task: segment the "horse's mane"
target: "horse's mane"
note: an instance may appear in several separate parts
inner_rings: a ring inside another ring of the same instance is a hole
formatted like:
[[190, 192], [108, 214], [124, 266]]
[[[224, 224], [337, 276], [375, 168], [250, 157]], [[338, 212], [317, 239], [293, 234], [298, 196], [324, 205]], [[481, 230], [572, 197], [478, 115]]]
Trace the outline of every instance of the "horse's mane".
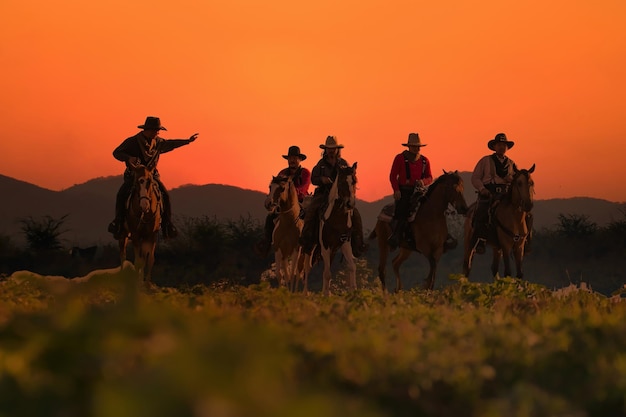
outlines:
[[424, 198], [429, 198], [439, 184], [443, 183], [447, 178], [450, 178], [450, 176], [454, 176], [459, 177], [457, 170], [452, 172], [447, 172], [440, 176], [429, 186], [425, 195], [424, 194]]

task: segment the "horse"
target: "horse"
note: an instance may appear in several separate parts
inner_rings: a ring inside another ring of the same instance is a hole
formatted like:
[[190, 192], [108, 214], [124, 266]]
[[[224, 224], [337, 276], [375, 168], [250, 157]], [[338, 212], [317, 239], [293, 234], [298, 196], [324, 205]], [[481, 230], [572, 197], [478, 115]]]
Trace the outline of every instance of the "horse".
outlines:
[[[356, 161], [351, 167], [339, 167], [329, 193], [327, 206], [320, 221], [316, 246], [312, 253], [315, 254], [318, 250], [324, 265], [323, 270], [323, 281], [322, 292], [325, 296], [330, 294], [331, 264], [336, 253], [340, 250], [346, 263], [347, 275], [347, 282], [349, 289], [353, 290], [357, 289], [356, 276], [356, 265], [351, 246], [352, 216], [356, 201], [355, 195], [357, 180], [356, 174], [357, 164]], [[304, 270], [304, 284], [306, 289], [308, 275], [312, 267], [314, 257], [310, 254], [303, 254]]]
[[155, 258], [154, 254], [161, 223], [162, 209], [162, 198], [158, 183], [153, 176], [153, 171], [141, 165], [133, 168], [133, 185], [124, 224], [125, 232], [118, 242], [121, 265], [124, 265], [126, 258], [126, 248], [128, 240], [132, 241], [134, 252], [134, 264], [136, 270], [142, 278], [145, 286], [152, 287], [151, 276]]
[[[526, 220], [527, 216], [533, 207], [534, 182], [531, 176], [535, 169], [535, 163], [531, 168], [519, 170], [514, 164], [514, 176], [505, 194], [497, 204], [491, 217], [492, 221], [486, 242], [493, 247], [493, 255], [491, 269], [493, 276], [497, 276], [499, 269], [500, 258], [504, 259], [504, 276], [511, 276], [511, 265], [510, 258], [512, 253], [515, 260], [517, 278], [523, 278], [523, 271], [522, 266], [524, 254], [524, 246], [530, 232]], [[474, 230], [472, 221], [476, 208], [476, 203], [472, 203], [464, 225], [464, 240], [465, 244], [463, 266], [463, 274], [469, 278], [476, 244], [472, 240]]]
[[[423, 289], [433, 290], [438, 263], [443, 253], [456, 246], [456, 241], [449, 236], [446, 219], [446, 213], [450, 204], [460, 214], [465, 214], [468, 209], [464, 196], [464, 189], [463, 180], [457, 171], [447, 173], [444, 169], [444, 174], [431, 184], [419, 205], [414, 219], [409, 221], [408, 226], [415, 245], [410, 245], [406, 238], [402, 238], [400, 242], [400, 250], [392, 261], [393, 270], [396, 280], [396, 292], [402, 291], [402, 282], [400, 278], [400, 267], [413, 251], [423, 254], [428, 260], [430, 268]], [[386, 264], [389, 251], [388, 239], [392, 232], [389, 219], [385, 219], [384, 212], [392, 208], [393, 204], [388, 208], [383, 208], [369, 239], [377, 238], [379, 250], [379, 257], [378, 272], [383, 291], [386, 291]]]
[[300, 247], [299, 240], [303, 225], [303, 221], [300, 216], [300, 205], [297, 190], [291, 177], [279, 176], [274, 176], [270, 184], [269, 192], [265, 204], [269, 211], [278, 213], [272, 237], [272, 247], [275, 253], [275, 266], [276, 276], [279, 283], [283, 282], [291, 291], [295, 291], [297, 287], [297, 271], [297, 259], [300, 253]]

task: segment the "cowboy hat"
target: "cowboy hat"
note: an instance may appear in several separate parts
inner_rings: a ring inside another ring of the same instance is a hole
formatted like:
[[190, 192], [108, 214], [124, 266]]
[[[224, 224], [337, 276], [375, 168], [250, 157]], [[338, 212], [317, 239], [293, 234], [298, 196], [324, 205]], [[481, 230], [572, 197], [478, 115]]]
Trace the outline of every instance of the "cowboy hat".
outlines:
[[165, 127], [161, 126], [160, 118], [156, 117], [148, 116], [146, 119], [145, 123], [142, 125], [140, 125], [137, 127], [143, 129], [148, 130], [167, 130]]
[[427, 144], [422, 144], [418, 133], [410, 133], [408, 137], [408, 142], [401, 145], [406, 146], [416, 146], [420, 147], [427, 146]]
[[300, 158], [300, 160], [304, 161], [307, 157], [306, 155], [301, 153], [299, 147], [297, 146], [290, 146], [288, 150], [288, 151], [287, 155], [282, 155], [283, 158], [288, 159], [289, 156], [296, 156]]
[[344, 148], [343, 144], [338, 144], [335, 136], [328, 136], [326, 139], [325, 144], [318, 145], [323, 149], [336, 148]]
[[505, 143], [508, 149], [512, 148], [514, 146], [514, 142], [512, 141], [507, 140], [506, 134], [504, 133], [498, 133], [495, 137], [495, 138], [489, 141], [488, 144], [488, 148], [492, 150], [495, 150], [495, 144], [498, 143]]

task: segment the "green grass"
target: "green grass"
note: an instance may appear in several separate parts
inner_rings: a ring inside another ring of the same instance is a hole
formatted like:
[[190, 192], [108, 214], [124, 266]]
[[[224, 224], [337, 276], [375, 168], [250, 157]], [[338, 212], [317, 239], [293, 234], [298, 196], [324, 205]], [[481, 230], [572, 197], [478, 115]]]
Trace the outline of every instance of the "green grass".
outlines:
[[554, 293], [541, 286], [509, 278], [482, 285], [457, 277], [446, 288], [432, 292], [414, 290], [387, 295], [372, 287], [348, 293], [337, 285], [333, 296], [292, 294], [265, 284], [247, 287], [194, 287], [184, 291], [165, 288], [149, 293], [138, 290], [132, 270], [97, 272], [74, 282], [20, 271], [0, 283], [0, 416], [367, 416], [626, 416], [626, 304], [618, 297], [610, 298], [575, 288]]

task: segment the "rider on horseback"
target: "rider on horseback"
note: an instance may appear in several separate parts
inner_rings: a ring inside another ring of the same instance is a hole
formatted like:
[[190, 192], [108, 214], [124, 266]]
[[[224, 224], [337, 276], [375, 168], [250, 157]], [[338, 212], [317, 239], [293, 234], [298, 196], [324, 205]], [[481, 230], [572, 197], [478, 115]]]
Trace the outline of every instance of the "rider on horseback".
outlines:
[[425, 187], [433, 182], [430, 165], [428, 158], [420, 154], [420, 148], [427, 145], [421, 143], [418, 133], [410, 133], [408, 137], [408, 142], [401, 145], [408, 147], [408, 149], [395, 156], [392, 165], [389, 178], [394, 193], [393, 195], [395, 202], [394, 220], [397, 222], [391, 235], [388, 240], [391, 249], [395, 249], [398, 245], [398, 241], [406, 228], [411, 208], [411, 202], [425, 194], [426, 189]]
[[[480, 254], [485, 253], [485, 247], [490, 221], [490, 208], [505, 195], [514, 175], [514, 161], [505, 155], [507, 150], [514, 146], [514, 142], [507, 140], [505, 133], [498, 133], [494, 138], [488, 142], [488, 148], [495, 152], [490, 155], [486, 155], [479, 160], [472, 174], [471, 181], [478, 193], [478, 197], [473, 222], [474, 234], [471, 241], [476, 243], [476, 252]], [[526, 220], [529, 231], [532, 227], [532, 215], [528, 214]], [[525, 251], [530, 253], [530, 233], [526, 243]]]
[[[306, 168], [301, 166], [301, 162], [307, 158], [306, 154], [302, 154], [298, 146], [290, 146], [287, 155], [282, 155], [288, 162], [288, 166], [280, 171], [277, 176], [280, 177], [291, 177], [297, 191], [298, 197], [301, 207], [305, 196], [307, 196], [309, 187], [311, 183], [311, 172]], [[262, 241], [258, 243], [258, 250], [261, 255], [266, 256], [271, 246], [273, 232], [275, 224], [275, 220], [278, 214], [275, 212], [270, 212], [266, 217], [264, 231], [264, 237]], [[304, 211], [301, 208], [301, 217]]]
[[163, 199], [163, 218], [161, 227], [164, 238], [175, 238], [178, 232], [171, 221], [171, 208], [169, 195], [165, 187], [159, 178], [159, 174], [156, 168], [160, 154], [172, 151], [172, 150], [195, 141], [198, 133], [193, 134], [189, 139], [164, 139], [158, 136], [159, 130], [168, 130], [161, 125], [160, 118], [148, 116], [143, 125], [138, 126], [142, 131], [133, 136], [126, 139], [113, 151], [113, 156], [118, 160], [126, 163], [126, 169], [124, 173], [124, 181], [117, 194], [115, 209], [115, 218], [108, 228], [109, 232], [113, 234], [115, 239], [123, 238], [126, 205], [131, 193], [133, 182], [133, 166], [144, 165], [149, 169], [153, 170], [153, 176], [157, 182]]
[[[322, 156], [312, 171], [311, 180], [312, 184], [317, 186], [312, 201], [305, 214], [304, 223], [300, 242], [305, 253], [310, 254], [315, 244], [317, 231], [319, 226], [320, 212], [320, 208], [328, 202], [328, 196], [334, 180], [337, 175], [337, 169], [341, 167], [349, 167], [347, 161], [341, 157], [341, 150], [344, 146], [337, 143], [336, 137], [332, 136], [328, 136], [324, 144], [319, 145], [321, 149], [324, 149]], [[362, 219], [356, 207], [354, 207], [352, 217], [352, 227], [351, 240], [353, 255], [358, 258], [363, 254], [366, 248], [364, 243], [363, 236]]]

